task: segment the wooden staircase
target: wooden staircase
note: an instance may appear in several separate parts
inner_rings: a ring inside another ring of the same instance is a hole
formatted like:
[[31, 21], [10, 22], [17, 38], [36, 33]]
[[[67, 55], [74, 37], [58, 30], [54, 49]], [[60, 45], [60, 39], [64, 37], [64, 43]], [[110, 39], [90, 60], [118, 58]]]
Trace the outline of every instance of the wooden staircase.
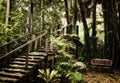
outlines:
[[16, 58], [6, 67], [0, 69], [0, 83], [21, 83], [19, 82], [21, 79], [25, 79], [23, 78], [32, 72], [30, 71], [33, 71], [36, 67], [36, 66], [40, 65], [44, 63], [45, 65], [45, 62], [44, 62], [46, 58], [45, 58], [47, 54], [44, 52], [38, 52], [40, 53], [36, 55], [34, 54], [29, 54], [28, 59], [29, 60], [28, 64], [28, 68], [26, 70], [26, 64], [25, 66], [26, 62], [26, 56], [24, 55], [20, 56]]
[[[29, 33], [25, 35], [22, 37], [16, 39], [0, 46], [0, 51], [5, 50], [2, 48], [6, 48], [6, 51], [1, 54], [0, 54], [0, 83], [26, 83], [26, 82], [21, 82], [22, 79], [23, 81], [25, 77], [29, 76], [29, 74], [30, 74], [36, 69], [38, 68], [36, 67], [41, 67], [45, 69], [49, 67], [46, 66], [50, 66], [52, 68], [54, 63], [54, 59], [55, 57], [53, 53], [50, 52], [54, 52], [53, 47], [53, 45], [49, 39], [51, 33], [52, 34], [57, 34], [57, 32], [59, 32], [63, 34], [64, 34], [65, 31], [63, 30], [69, 26], [71, 26], [71, 24], [66, 27], [62, 28], [58, 30], [53, 31], [55, 32], [50, 33], [52, 28], [49, 28], [47, 32], [46, 30], [42, 32], [41, 31], [36, 34], [35, 33], [33, 39], [29, 38], [31, 34], [34, 35], [31, 33]], [[22, 38], [28, 38], [27, 42], [22, 44], [22, 45], [16, 47], [12, 49], [8, 48], [5, 47], [9, 47], [17, 41], [18, 42], [20, 42], [20, 40], [25, 40]], [[38, 54], [30, 53], [30, 54], [28, 53], [32, 51], [39, 51], [39, 53]], [[21, 53], [25, 53], [27, 55], [23, 55], [19, 56], [19, 50]], [[15, 60], [7, 59], [13, 57], [15, 55], [16, 58], [13, 59]], [[43, 46], [44, 47], [39, 50], [37, 49], [39, 49], [41, 45], [38, 44], [42, 44]], [[7, 66], [6, 67], [6, 62], [7, 63], [10, 62]], [[42, 38], [45, 42], [42, 43]], [[5, 66], [1, 64], [3, 64], [5, 61]], [[28, 81], [27, 83], [30, 83]], [[7, 60], [9, 61], [6, 61]]]

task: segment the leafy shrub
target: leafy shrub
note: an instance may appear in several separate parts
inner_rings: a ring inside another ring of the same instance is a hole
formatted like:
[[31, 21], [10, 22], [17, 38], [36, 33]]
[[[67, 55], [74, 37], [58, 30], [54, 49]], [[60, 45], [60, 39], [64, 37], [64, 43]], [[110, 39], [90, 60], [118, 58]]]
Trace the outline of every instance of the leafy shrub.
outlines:
[[46, 69], [46, 71], [45, 71], [42, 69], [37, 70], [39, 71], [39, 73], [38, 77], [41, 78], [47, 82], [45, 83], [51, 83], [49, 82], [54, 83], [59, 80], [60, 74], [58, 74], [58, 71], [54, 70], [50, 71], [50, 69]]
[[85, 64], [81, 62], [76, 62], [75, 64], [71, 62], [62, 62], [58, 64], [56, 68], [59, 72], [60, 74], [61, 72], [61, 76], [62, 76], [69, 79], [69, 81], [70, 79], [72, 83], [76, 83], [76, 82], [84, 80], [83, 79], [83, 74], [75, 69], [73, 68], [75, 67], [79, 67], [77, 66], [81, 67], [85, 66]]

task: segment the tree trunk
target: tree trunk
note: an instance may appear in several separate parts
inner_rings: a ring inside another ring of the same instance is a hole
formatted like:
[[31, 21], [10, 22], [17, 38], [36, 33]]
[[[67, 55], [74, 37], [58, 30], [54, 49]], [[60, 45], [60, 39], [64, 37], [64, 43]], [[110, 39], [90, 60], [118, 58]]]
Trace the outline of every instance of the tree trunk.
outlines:
[[105, 33], [105, 51], [106, 49], [105, 53], [106, 57], [113, 60], [113, 68], [118, 68], [119, 65], [120, 67], [119, 62], [120, 62], [119, 59], [120, 59], [119, 54], [120, 50], [120, 46], [119, 42], [120, 42], [118, 33], [119, 31], [118, 27], [117, 14], [116, 6], [116, 2], [115, 1], [117, 0], [105, 0], [107, 1], [103, 0], [102, 6], [103, 6], [104, 23]]
[[[43, 26], [44, 20], [44, 14], [43, 10], [44, 4], [43, 0], [40, 0], [40, 4], [41, 14], [41, 21], [40, 19], [41, 23], [40, 21], [41, 25], [40, 29], [41, 33], [43, 29], [44, 24]], [[42, 39], [40, 37], [40, 41], [39, 46], [42, 47]], [[40, 33], [40, 35], [41, 35], [41, 34]]]
[[80, 11], [83, 24], [84, 28], [84, 41], [85, 39], [84, 45], [84, 49], [85, 57], [89, 62], [91, 58], [91, 53], [90, 49], [91, 51], [90, 44], [90, 40], [89, 31], [86, 20], [85, 15], [85, 10], [84, 12], [83, 7], [82, 0], [78, 0], [79, 7], [79, 11]]
[[68, 26], [70, 24], [69, 11], [68, 4], [68, 0], [64, 0], [65, 5], [66, 17]]
[[[32, 34], [29, 35], [29, 40], [33, 39], [32, 38], [33, 27], [32, 23], [33, 19], [33, 1], [31, 0], [29, 2], [29, 8], [28, 6], [29, 10], [29, 26], [28, 24], [29, 28], [28, 26], [28, 32]], [[31, 44], [28, 46], [30, 48], [27, 48], [31, 50], [32, 48], [32, 44]]]
[[75, 33], [76, 29], [76, 25], [78, 12], [77, 4], [77, 0], [74, 0], [74, 10], [72, 11], [74, 11], [73, 15], [74, 13], [73, 22], [73, 30]]
[[[119, 39], [120, 39], [120, 3], [118, 4], [118, 12], [119, 12], [119, 24], [118, 25], [119, 27], [118, 28]], [[118, 58], [119, 61], [118, 61], [118, 67], [120, 69], [120, 65], [119, 64], [120, 63], [120, 56]], [[118, 51], [120, 55], [120, 51]], [[120, 40], [119, 41], [120, 42]], [[119, 44], [120, 44], [120, 43]], [[119, 45], [120, 46], [120, 45]], [[119, 47], [120, 48], [120, 47]]]
[[92, 21], [93, 19], [92, 26], [92, 57], [95, 57], [96, 56], [97, 48], [97, 44], [96, 31], [96, 6], [97, 0], [94, 2], [93, 8]]
[[[71, 24], [69, 13], [68, 0], [64, 0], [65, 6], [66, 16], [68, 26], [70, 24]], [[66, 28], [66, 32], [67, 34], [71, 34], [72, 32], [72, 25]]]
[[33, 15], [33, 1], [31, 0], [29, 2], [29, 25], [28, 32], [31, 33], [30, 38], [29, 36], [30, 40], [32, 37], [33, 25], [32, 27]]
[[9, 23], [9, 19], [10, 15], [9, 17], [10, 13], [10, 1], [12, 0], [7, 0], [7, 7], [6, 14], [6, 18], [5, 27], [8, 27]]

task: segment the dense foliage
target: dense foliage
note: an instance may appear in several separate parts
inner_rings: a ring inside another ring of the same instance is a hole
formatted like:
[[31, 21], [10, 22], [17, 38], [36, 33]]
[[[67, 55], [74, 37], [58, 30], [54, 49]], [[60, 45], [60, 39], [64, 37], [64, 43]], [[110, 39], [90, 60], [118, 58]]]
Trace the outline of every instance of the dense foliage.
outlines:
[[[120, 39], [120, 34], [119, 30], [120, 20], [119, 1], [117, 0], [113, 0], [109, 1], [109, 0], [106, 1], [96, 0], [47, 0], [0, 0], [0, 45], [4, 44], [27, 33], [36, 33], [40, 31], [51, 29], [51, 33], [57, 29], [62, 27], [63, 26], [73, 24], [66, 29], [67, 34], [76, 34], [76, 30], [79, 32], [78, 35], [81, 38], [80, 41], [83, 40], [82, 43], [84, 44], [83, 48], [82, 53], [78, 53], [80, 57], [84, 57], [89, 63], [92, 58], [108, 58], [112, 60], [113, 60], [113, 68], [118, 68], [120, 67], [119, 63], [120, 55], [119, 57]], [[79, 30], [76, 28], [76, 25], [80, 25]]]

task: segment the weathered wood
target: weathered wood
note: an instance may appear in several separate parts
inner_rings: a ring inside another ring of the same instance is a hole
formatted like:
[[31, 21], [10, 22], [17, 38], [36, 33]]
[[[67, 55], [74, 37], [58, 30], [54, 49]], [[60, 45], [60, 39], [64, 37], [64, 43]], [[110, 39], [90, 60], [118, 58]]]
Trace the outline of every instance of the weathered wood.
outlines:
[[66, 28], [71, 26], [73, 24], [70, 24], [66, 26], [54, 31], [52, 34], [57, 34], [55, 33], [60, 32], [64, 29], [65, 31]]
[[19, 77], [20, 78], [24, 76], [23, 74], [19, 73], [8, 73], [4, 71], [0, 71], [0, 75], [4, 75], [14, 77]]
[[28, 54], [30, 50], [29, 46], [30, 48], [30, 44], [28, 44], [28, 46], [26, 56], [25, 67], [27, 70], [28, 68]]
[[21, 37], [14, 39], [13, 40], [2, 45], [0, 45], [0, 48], [10, 44], [23, 38], [30, 35], [32, 33], [29, 33]]
[[36, 51], [38, 46], [38, 42], [39, 40], [38, 38], [35, 42], [34, 49]]
[[[8, 83], [8, 80], [9, 82], [15, 83], [18, 79], [17, 78], [12, 78], [12, 77], [0, 77], [0, 80], [2, 80], [5, 83], [5, 82]], [[7, 81], [7, 82], [6, 82]]]
[[46, 39], [45, 48], [46, 54], [48, 51], [48, 41], [50, 40], [48, 40], [50, 32], [50, 29], [49, 29], [47, 34], [46, 35]]
[[[31, 49], [30, 50], [30, 45], [37, 40], [41, 38], [46, 35], [46, 54], [48, 51], [48, 41], [49, 43], [48, 38], [50, 34], [49, 31], [50, 33], [49, 29], [50, 30], [49, 28], [47, 32], [46, 31], [42, 33], [44, 34], [41, 33], [41, 35], [35, 38], [30, 40], [24, 44], [18, 47], [11, 51], [0, 57], [0, 59], [10, 56], [11, 54], [16, 52], [21, 49], [28, 46], [28, 48], [26, 54], [26, 66], [24, 67], [28, 68], [28, 63], [29, 65], [28, 61], [29, 57], [28, 58], [28, 53], [29, 53]], [[26, 36], [29, 36], [31, 34], [28, 34], [24, 36], [12, 41], [12, 43], [15, 41], [20, 39]], [[64, 29], [65, 28], [67, 27], [64, 27], [60, 29], [55, 31], [56, 32], [58, 32]], [[69, 26], [72, 24], [68, 25]], [[53, 31], [53, 33], [54, 33], [54, 32]], [[37, 32], [37, 34], [38, 34], [38, 33]], [[11, 42], [10, 41], [10, 43], [11, 43]], [[6, 45], [7, 45], [7, 44], [6, 43]]]
[[106, 66], [111, 67], [112, 65], [112, 61], [108, 59], [103, 59], [95, 58], [97, 59], [92, 59], [91, 62], [92, 65], [95, 66], [104, 66], [102, 67]]
[[17, 51], [31, 43], [40, 38], [46, 35], [47, 32], [46, 32], [41, 35], [33, 39], [22, 45], [11, 51], [0, 57], [0, 59], [1, 59], [8, 56], [13, 53]]

